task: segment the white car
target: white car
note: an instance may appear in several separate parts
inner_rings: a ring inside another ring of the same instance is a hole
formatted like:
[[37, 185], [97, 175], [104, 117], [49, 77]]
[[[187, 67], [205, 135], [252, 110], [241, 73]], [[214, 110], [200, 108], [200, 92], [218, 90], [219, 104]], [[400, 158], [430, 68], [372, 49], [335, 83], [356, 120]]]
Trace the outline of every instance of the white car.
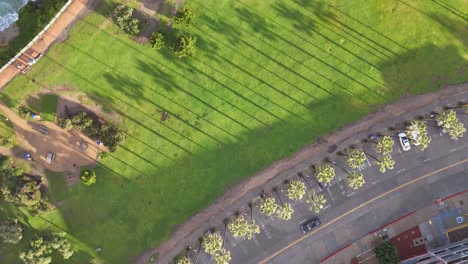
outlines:
[[409, 151], [411, 149], [410, 142], [409, 138], [408, 138], [406, 133], [402, 132], [401, 131], [398, 135], [400, 143], [402, 147], [403, 151]]

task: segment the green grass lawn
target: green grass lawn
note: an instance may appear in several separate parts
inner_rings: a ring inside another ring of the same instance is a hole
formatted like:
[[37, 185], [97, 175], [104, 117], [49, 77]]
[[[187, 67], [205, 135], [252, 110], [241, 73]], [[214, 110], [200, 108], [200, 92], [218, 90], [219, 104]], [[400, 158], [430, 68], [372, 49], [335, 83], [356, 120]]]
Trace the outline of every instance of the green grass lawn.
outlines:
[[[403, 95], [434, 91], [442, 84], [468, 81], [466, 21], [460, 16], [468, 12], [468, 1], [398, 1], [350, 0], [328, 1], [286, 0], [259, 1], [249, 0], [198, 0], [189, 2], [197, 14], [195, 22], [188, 30], [198, 37], [196, 56], [179, 61], [168, 50], [154, 51], [147, 45], [137, 44], [112, 24], [105, 24], [107, 5], [77, 24], [71, 31], [68, 40], [55, 46], [28, 74], [17, 77], [2, 93], [1, 99], [12, 107], [22, 103], [28, 95], [47, 87], [64, 86], [85, 94], [106, 108], [116, 112], [129, 136], [123, 145], [97, 167], [98, 183], [91, 187], [77, 185], [69, 189], [64, 184], [62, 175], [49, 175], [52, 191], [65, 202], [55, 212], [40, 218], [26, 218], [33, 228], [64, 228], [75, 240], [78, 253], [69, 263], [85, 263], [92, 258], [98, 258], [108, 263], [127, 263], [144, 249], [153, 246], [168, 238], [176, 226], [214, 201], [230, 186], [237, 183], [277, 160], [290, 155], [305, 145], [347, 123], [357, 120], [379, 105], [394, 101]], [[158, 109], [164, 109], [174, 115], [168, 120], [160, 123]], [[98, 256], [95, 251], [98, 245], [104, 249]]]

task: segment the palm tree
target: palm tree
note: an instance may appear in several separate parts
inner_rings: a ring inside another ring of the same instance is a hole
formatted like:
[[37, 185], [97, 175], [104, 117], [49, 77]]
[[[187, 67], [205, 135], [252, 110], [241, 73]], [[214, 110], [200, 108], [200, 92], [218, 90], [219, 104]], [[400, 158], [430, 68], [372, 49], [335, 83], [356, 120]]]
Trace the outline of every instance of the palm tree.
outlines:
[[312, 205], [307, 208], [311, 211], [314, 209], [315, 213], [319, 213], [320, 210], [323, 209], [324, 205], [327, 201], [324, 197], [324, 196], [325, 195], [321, 194], [316, 195], [316, 193], [313, 189], [311, 185], [306, 178], [302, 173], [299, 173], [298, 176], [302, 177], [309, 188], [309, 193], [306, 194], [306, 197], [305, 202]]
[[379, 166], [380, 166], [380, 169], [379, 169], [381, 173], [385, 173], [387, 169], [393, 170], [395, 162], [392, 158], [390, 154], [387, 154], [382, 157], [383, 156], [379, 156], [378, 160], [374, 163]]
[[222, 248], [221, 250], [215, 253], [215, 258], [214, 256], [215, 264], [229, 264], [230, 259], [231, 261], [230, 251], [225, 250], [227, 249]]
[[346, 161], [349, 166], [353, 169], [356, 169], [364, 165], [366, 159], [364, 151], [361, 149], [352, 149], [346, 156]]
[[281, 204], [282, 205], [277, 208], [276, 213], [277, 217], [283, 220], [290, 220], [294, 210], [289, 203], [283, 203], [282, 199], [277, 190], [277, 188], [272, 189], [274, 190], [274, 191], [277, 195], [280, 201]]
[[317, 166], [315, 172], [315, 176], [318, 181], [322, 183], [330, 183], [333, 179], [335, 176], [335, 171], [333, 167], [332, 168], [329, 164], [325, 164], [323, 165]]
[[240, 215], [233, 220], [228, 223], [227, 227], [233, 236], [237, 238], [240, 237], [244, 238], [247, 234], [247, 221], [245, 220], [243, 215]]
[[428, 146], [431, 141], [427, 131], [427, 127], [426, 123], [422, 120], [416, 120], [411, 122], [411, 123], [407, 128], [408, 133], [408, 137], [414, 142], [415, 142], [419, 143], [418, 147], [419, 147], [421, 151], [425, 150]]
[[260, 212], [269, 216], [277, 212], [279, 206], [276, 202], [275, 198], [271, 197], [273, 198], [262, 198], [259, 207], [258, 205], [259, 209]]
[[356, 190], [364, 185], [365, 181], [362, 173], [358, 173], [354, 171], [352, 171], [346, 178], [346, 180], [349, 186], [350, 187], [355, 190]]
[[190, 260], [187, 256], [185, 256], [177, 260], [176, 264], [191, 264], [192, 262]]
[[393, 151], [393, 147], [394, 143], [393, 139], [389, 136], [384, 136], [380, 138], [374, 146], [374, 150], [378, 153], [380, 153], [384, 155], [389, 154]]
[[306, 186], [305, 186], [304, 182], [297, 180], [291, 180], [293, 181], [289, 181], [288, 185], [287, 194], [288, 198], [292, 200], [302, 200], [306, 190]]
[[451, 139], [456, 140], [459, 138], [463, 137], [463, 135], [466, 131], [466, 128], [465, 128], [463, 123], [459, 122], [453, 126], [453, 129], [449, 130], [449, 134], [451, 138]]
[[327, 201], [324, 197], [324, 195], [322, 194], [318, 194], [317, 196], [315, 190], [310, 190], [312, 191], [308, 194], [306, 196], [305, 202], [312, 205], [307, 208], [311, 211], [313, 210], [316, 212], [314, 213], [319, 213], [322, 208], [323, 210], [324, 206], [324, 205]]
[[218, 233], [207, 233], [203, 236], [202, 245], [206, 253], [213, 255], [217, 252], [221, 250], [223, 246], [223, 240]]
[[250, 222], [247, 223], [247, 233], [246, 237], [249, 241], [250, 240], [253, 238], [253, 234], [258, 234], [260, 233], [260, 229], [259, 225], [256, 224], [254, 219], [253, 218], [253, 205], [254, 204], [250, 203], [248, 205], [250, 209]]

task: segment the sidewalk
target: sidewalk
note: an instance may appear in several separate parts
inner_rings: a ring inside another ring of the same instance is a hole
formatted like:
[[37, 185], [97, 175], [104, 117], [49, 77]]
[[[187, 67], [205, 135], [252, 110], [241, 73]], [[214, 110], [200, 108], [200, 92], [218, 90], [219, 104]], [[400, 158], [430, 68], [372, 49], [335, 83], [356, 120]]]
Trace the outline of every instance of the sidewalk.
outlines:
[[[401, 218], [391, 222], [372, 232], [363, 238], [348, 245], [323, 259], [320, 264], [356, 264], [360, 263], [371, 264], [379, 264], [374, 253], [374, 248], [381, 243], [382, 238], [395, 238], [400, 234], [412, 228], [416, 228], [420, 229], [423, 237], [432, 237], [434, 239], [425, 243], [427, 248], [433, 248], [439, 246], [439, 243], [432, 243], [440, 241], [438, 237], [444, 235], [436, 228], [427, 228], [436, 226], [432, 220], [449, 211], [460, 211], [462, 215], [468, 214], [468, 204], [462, 201], [468, 201], [468, 189], [463, 192], [453, 195], [444, 199], [442, 203], [434, 203], [427, 207], [407, 215]], [[445, 228], [443, 232], [445, 235]]]
[[[55, 41], [61, 34], [65, 30], [69, 30], [68, 26], [74, 22], [76, 17], [84, 10], [85, 10], [88, 0], [74, 0], [66, 10], [62, 14], [56, 21], [44, 34], [40, 39], [33, 44], [31, 48], [35, 51], [39, 53], [45, 53], [48, 49]], [[12, 64], [0, 73], [0, 91], [17, 75], [21, 72]]]

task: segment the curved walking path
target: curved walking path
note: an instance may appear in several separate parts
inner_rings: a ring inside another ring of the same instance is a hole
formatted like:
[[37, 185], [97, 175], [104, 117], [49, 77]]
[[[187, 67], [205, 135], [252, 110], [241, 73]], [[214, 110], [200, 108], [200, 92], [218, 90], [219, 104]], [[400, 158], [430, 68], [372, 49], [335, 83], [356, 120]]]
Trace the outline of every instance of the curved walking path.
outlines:
[[[88, 0], [74, 0], [70, 5], [55, 22], [42, 36], [39, 40], [34, 43], [31, 48], [36, 51], [40, 53], [45, 53], [49, 48], [61, 35], [64, 31], [69, 30], [70, 26], [77, 20], [75, 18], [83, 11], [85, 10], [88, 2]], [[0, 90], [4, 88], [15, 76], [21, 73], [13, 64], [0, 73]]]
[[468, 83], [446, 87], [436, 92], [422, 95], [401, 98], [398, 102], [383, 107], [378, 111], [367, 116], [360, 121], [346, 126], [304, 148], [293, 156], [276, 162], [240, 184], [229, 189], [212, 205], [193, 216], [177, 228], [170, 239], [164, 242], [156, 248], [148, 249], [136, 258], [136, 263], [146, 264], [151, 255], [159, 253], [158, 263], [169, 263], [177, 254], [196, 241], [208, 229], [221, 224], [224, 218], [230, 216], [241, 207], [245, 207], [250, 200], [255, 199], [263, 188], [267, 189], [285, 180], [310, 165], [322, 160], [336, 150], [341, 150], [364, 138], [362, 135], [382, 131], [396, 123], [408, 120], [416, 115], [414, 111], [425, 113], [441, 107], [440, 103], [444, 100], [455, 103], [464, 98], [468, 98]]

